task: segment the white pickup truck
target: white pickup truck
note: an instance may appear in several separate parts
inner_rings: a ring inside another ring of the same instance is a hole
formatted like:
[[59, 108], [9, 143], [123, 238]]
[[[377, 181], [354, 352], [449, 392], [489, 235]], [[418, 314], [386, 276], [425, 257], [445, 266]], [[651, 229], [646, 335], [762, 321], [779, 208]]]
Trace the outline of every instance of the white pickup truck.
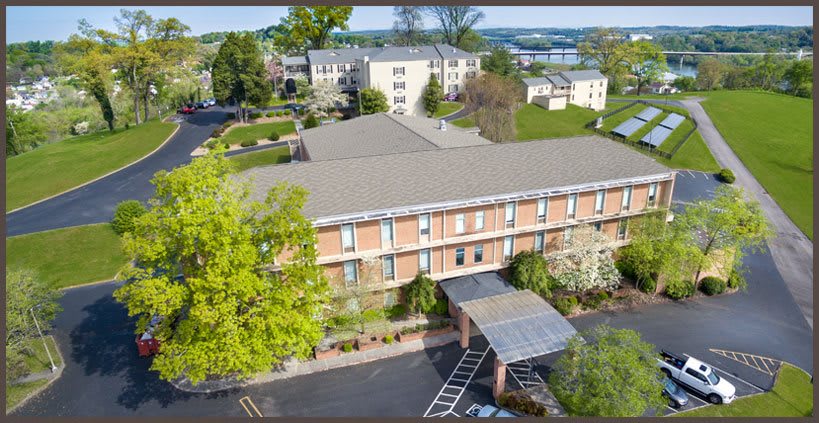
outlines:
[[661, 355], [663, 359], [657, 359], [662, 372], [675, 381], [703, 395], [713, 404], [730, 403], [735, 399], [736, 388], [732, 384], [718, 376], [710, 366], [692, 357], [683, 358], [662, 350]]

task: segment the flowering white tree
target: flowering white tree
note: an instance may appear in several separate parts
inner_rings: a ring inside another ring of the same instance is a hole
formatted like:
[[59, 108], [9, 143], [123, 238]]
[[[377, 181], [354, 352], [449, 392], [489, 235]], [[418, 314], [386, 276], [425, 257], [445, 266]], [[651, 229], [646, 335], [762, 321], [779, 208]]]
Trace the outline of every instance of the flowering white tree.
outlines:
[[305, 101], [307, 108], [322, 117], [328, 116], [331, 109], [335, 107], [343, 106], [347, 104], [347, 95], [341, 92], [340, 87], [328, 81], [317, 81]]
[[620, 274], [614, 265], [612, 240], [604, 233], [596, 231], [589, 225], [581, 225], [572, 228], [565, 241], [564, 252], [558, 254], [550, 261], [551, 273], [559, 286], [570, 291], [581, 292], [593, 289], [610, 289], [619, 286]]

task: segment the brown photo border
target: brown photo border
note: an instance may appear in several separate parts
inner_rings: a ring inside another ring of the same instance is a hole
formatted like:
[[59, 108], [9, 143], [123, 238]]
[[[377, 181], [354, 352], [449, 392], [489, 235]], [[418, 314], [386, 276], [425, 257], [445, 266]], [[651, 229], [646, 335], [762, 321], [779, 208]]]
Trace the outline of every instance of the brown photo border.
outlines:
[[[49, 0], [4, 0], [0, 4], [3, 8], [3, 17], [0, 32], [2, 55], [1, 61], [5, 68], [7, 6], [120, 6], [124, 8], [155, 6], [276, 6], [313, 5], [393, 6], [398, 4], [419, 5], [449, 5], [466, 4], [480, 6], [730, 6], [738, 7], [749, 6], [816, 6], [817, 1], [793, 0], [687, 0], [583, 0], [567, 1], [531, 0], [489, 1], [485, 0], [457, 1], [449, 0], [389, 2], [374, 0], [336, 1], [302, 1], [298, 2], [277, 0], [238, 0], [228, 2], [224, 0], [160, 0], [124, 1], [120, 2], [85, 0], [71, 1]], [[264, 417], [272, 420], [306, 422], [318, 421], [341, 422], [373, 422], [386, 420], [404, 422], [428, 421], [421, 417], [400, 418], [384, 417], [329, 417], [325, 418], [291, 417]], [[220, 421], [245, 419], [234, 417], [152, 417], [139, 416], [139, 421], [145, 420], [176, 423], [183, 422]], [[59, 417], [60, 421], [72, 422], [99, 421], [133, 421], [135, 417]], [[18, 422], [39, 422], [53, 421], [54, 417], [28, 417], [4, 416], [3, 421]], [[4, 283], [6, 271], [6, 244], [2, 243], [0, 261]], [[738, 419], [712, 418], [681, 418], [681, 421], [725, 421]], [[3, 334], [5, 332], [5, 288], [0, 305]], [[753, 419], [758, 422], [781, 422], [789, 419], [767, 417]], [[562, 421], [601, 421], [601, 418], [562, 418]], [[4, 182], [0, 202], [5, 210], [6, 195]], [[644, 417], [639, 421], [659, 421], [663, 417]], [[0, 170], [5, 176], [5, 148]], [[814, 174], [814, 199], [819, 188]], [[444, 421], [462, 421], [463, 418], [444, 418]], [[814, 128], [819, 110], [814, 106]], [[6, 75], [4, 70], [0, 80], [5, 87]], [[5, 122], [5, 106], [0, 111], [0, 116]], [[5, 347], [0, 353], [5, 367]], [[1, 394], [5, 399], [5, 382], [0, 389]], [[4, 236], [7, 230], [4, 218], [2, 229]], [[542, 418], [524, 418], [524, 421], [542, 420]], [[819, 74], [819, 70], [814, 68], [814, 81]], [[819, 214], [814, 206], [814, 222]], [[818, 343], [815, 337], [813, 341], [814, 352]], [[814, 255], [814, 273], [817, 266], [817, 259]], [[814, 289], [814, 304], [818, 295]], [[816, 366], [816, 357], [814, 353], [814, 370]], [[814, 404], [818, 395], [814, 391]], [[814, 151], [817, 144], [814, 134]], [[817, 19], [814, 13], [814, 28]], [[590, 22], [588, 26], [596, 26]], [[1, 135], [5, 139], [5, 132]]]

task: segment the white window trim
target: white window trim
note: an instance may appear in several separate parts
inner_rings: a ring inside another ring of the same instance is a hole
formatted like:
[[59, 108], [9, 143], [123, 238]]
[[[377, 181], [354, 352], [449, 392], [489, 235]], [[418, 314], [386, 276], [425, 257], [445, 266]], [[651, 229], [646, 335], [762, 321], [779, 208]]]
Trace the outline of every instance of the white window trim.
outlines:
[[428, 226], [429, 232], [426, 236], [428, 237], [428, 241], [432, 241], [433, 237], [432, 236], [432, 213], [422, 213], [418, 214], [418, 235], [419, 243], [421, 243], [421, 237], [425, 235], [421, 235], [421, 216], [425, 214], [428, 218]]
[[[357, 242], [356, 229], [356, 221], [351, 223], [346, 223], [340, 224], [339, 228], [341, 233], [341, 240], [342, 254], [354, 253], [358, 251]], [[348, 225], [352, 226], [353, 247], [353, 251], [345, 251], [344, 240], [344, 233], [343, 226]]]
[[392, 256], [392, 279], [388, 279], [395, 282], [397, 274], [397, 266], [395, 254], [386, 254], [382, 256], [382, 259], [382, 280], [387, 281], [386, 266], [383, 265], [386, 261], [386, 256]]
[[[466, 233], [466, 214], [464, 213], [459, 213], [455, 215], [455, 234], [462, 234]], [[460, 219], [461, 223], [460, 232], [458, 223]]]
[[[511, 260], [514, 256], [515, 242], [515, 236], [513, 235], [506, 235], [508, 236], [504, 236], [504, 243], [502, 253], [502, 262], [505, 263], [511, 261]], [[511, 243], [509, 258], [510, 259], [506, 259], [506, 241], [507, 239], [511, 239], [510, 245]]]
[[[352, 260], [347, 260], [342, 263], [342, 271], [345, 282], [345, 286], [348, 287], [352, 285], [359, 285], [360, 283], [358, 268], [358, 262], [357, 258]], [[355, 281], [348, 281], [346, 273], [346, 263], [353, 262], [354, 269], [355, 275]]]
[[[542, 197], [537, 200], [536, 205], [536, 222], [539, 223], [545, 223], [549, 220], [548, 219], [549, 197]], [[537, 214], [540, 201], [544, 201], [545, 203], [544, 212], [544, 216], [540, 216]]]
[[[424, 249], [420, 249], [418, 255], [419, 253], [419, 271], [424, 272], [431, 273], [432, 263], [432, 252], [431, 248], [428, 248]], [[422, 268], [421, 264], [422, 252], [423, 252], [426, 251], [427, 253], [427, 264], [426, 262], [427, 267], [426, 268]]]
[[[578, 205], [579, 199], [579, 194], [577, 193], [567, 194], [567, 203], [566, 220], [571, 220], [576, 219]], [[573, 214], [569, 207], [570, 203], [570, 198], [574, 197], [574, 207]]]
[[[646, 201], [646, 207], [648, 208], [652, 208], [656, 207], [657, 203], [657, 194], [659, 190], [659, 186], [657, 182], [654, 182], [649, 184]], [[652, 194], [651, 193], [651, 188], [654, 187], [654, 197], [655, 197], [653, 201], [651, 199]]]
[[383, 224], [385, 220], [391, 221], [390, 228], [391, 226], [391, 240], [390, 238], [391, 245], [385, 248], [394, 248], [396, 244], [396, 238], [395, 219], [391, 217], [389, 218], [384, 218], [380, 219], [380, 226], [381, 248], [382, 250], [385, 249], [383, 233]]
[[504, 229], [509, 229], [508, 222], [509, 224], [507, 210], [508, 212], [508, 204], [513, 202], [514, 206], [514, 215], [511, 228], [516, 228], [518, 222], [517, 215], [518, 205], [518, 201], [516, 200], [514, 201], [507, 201], [504, 206]]
[[[536, 231], [534, 234], [534, 250], [541, 253], [545, 252], [546, 230], [542, 230], [540, 231]], [[538, 234], [542, 235], [541, 241], [542, 243], [539, 250], [538, 247], [537, 242]]]
[[[484, 252], [483, 243], [478, 243], [480, 244], [476, 244], [473, 248], [473, 263], [475, 264], [484, 262]], [[480, 262], [475, 260], [476, 254], [478, 250], [480, 246], [481, 258]]]
[[[595, 195], [597, 196], [597, 193], [602, 192], [603, 194], [603, 198], [601, 206], [599, 215], [601, 215], [605, 214], [605, 208], [608, 195], [607, 194], [607, 190], [605, 189], [599, 189]], [[595, 197], [595, 207], [594, 214], [598, 216], [596, 205], [597, 200], [596, 202], [597, 197]]]
[[[475, 212], [475, 230], [484, 230], [486, 225], [485, 218], [485, 212], [484, 210], [480, 210]], [[481, 225], [482, 226], [478, 227], [478, 217], [479, 213], [481, 216], [481, 220], [480, 218]]]
[[[456, 268], [459, 267], [464, 267], [466, 262], [465, 258], [466, 256], [466, 248], [464, 247], [457, 247], [455, 250], [455, 256], [454, 254], [455, 259], [454, 263]], [[458, 265], [458, 250], [462, 250], [462, 255], [463, 257], [462, 264]]]
[[[633, 199], [633, 185], [623, 187], [622, 193], [621, 206], [621, 211], [630, 211]], [[628, 191], [628, 203], [625, 202], [626, 198], [626, 191]]]

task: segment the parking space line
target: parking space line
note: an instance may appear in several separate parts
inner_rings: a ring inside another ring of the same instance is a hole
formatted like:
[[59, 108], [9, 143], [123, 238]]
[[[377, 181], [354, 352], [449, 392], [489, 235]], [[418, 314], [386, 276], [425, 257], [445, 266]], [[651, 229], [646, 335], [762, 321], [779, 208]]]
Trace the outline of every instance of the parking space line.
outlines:
[[[263, 417], [262, 413], [258, 409], [252, 401], [249, 396], [245, 396], [239, 400], [239, 402], [251, 418], [252, 417]], [[253, 412], [251, 411], [252, 407]]]
[[[437, 395], [435, 399], [424, 414], [423, 417], [443, 417], [449, 414], [459, 416], [452, 411], [468, 385], [471, 381], [475, 373], [489, 350], [489, 346], [482, 352], [478, 352], [467, 350]], [[479, 354], [480, 358], [476, 366], [469, 365], [465, 365], [464, 360], [471, 354]], [[431, 414], [430, 413], [436, 404], [441, 404], [450, 408], [442, 412]], [[453, 397], [455, 398], [453, 403], [440, 401], [442, 396]], [[457, 395], [443, 392], [447, 389], [452, 389], [457, 390]], [[468, 375], [468, 379], [455, 378], [456, 374], [463, 374]], [[463, 386], [449, 384], [454, 381], [463, 382]], [[471, 368], [471, 372], [460, 371], [459, 368]]]
[[[719, 368], [711, 364], [705, 363], [713, 369], [731, 377], [731, 378], [736, 379], [753, 388], [761, 392], [764, 392], [764, 389], [733, 374]], [[685, 356], [692, 357], [689, 355], [684, 353]]]
[[770, 376], [773, 376], [776, 369], [781, 362], [780, 360], [776, 360], [771, 358], [752, 354], [716, 349], [709, 349], [709, 351], [721, 356], [728, 358], [755, 369]]

